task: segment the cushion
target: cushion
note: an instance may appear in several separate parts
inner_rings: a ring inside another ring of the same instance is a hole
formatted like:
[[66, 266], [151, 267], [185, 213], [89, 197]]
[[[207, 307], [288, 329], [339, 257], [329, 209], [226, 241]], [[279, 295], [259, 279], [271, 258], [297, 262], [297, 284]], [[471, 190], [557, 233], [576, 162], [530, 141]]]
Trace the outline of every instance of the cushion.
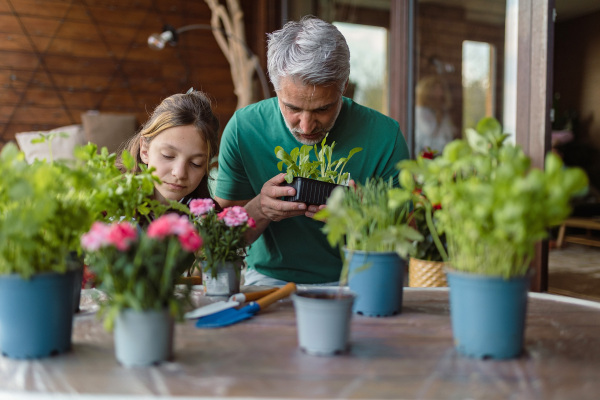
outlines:
[[31, 163], [35, 159], [45, 159], [50, 161], [50, 152], [49, 143], [45, 142], [39, 143], [30, 143], [34, 139], [38, 139], [42, 135], [46, 136], [52, 133], [64, 133], [67, 135], [58, 135], [53, 138], [50, 143], [52, 148], [52, 160], [65, 159], [74, 159], [74, 151], [75, 147], [85, 145], [87, 142], [84, 137], [83, 128], [81, 125], [70, 125], [47, 131], [22, 132], [15, 135], [19, 148], [24, 152], [27, 162]]
[[136, 130], [136, 117], [132, 114], [124, 114], [102, 113], [95, 111], [89, 111], [81, 115], [82, 123], [84, 130], [85, 140], [97, 145], [99, 149], [106, 147], [110, 153], [117, 152], [123, 143], [135, 134]]

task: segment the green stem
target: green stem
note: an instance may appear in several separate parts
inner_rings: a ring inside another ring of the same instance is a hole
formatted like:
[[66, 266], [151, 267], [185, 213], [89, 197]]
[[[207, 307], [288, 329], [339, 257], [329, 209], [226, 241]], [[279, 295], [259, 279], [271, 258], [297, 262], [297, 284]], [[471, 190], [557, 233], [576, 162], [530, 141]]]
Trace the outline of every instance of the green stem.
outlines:
[[434, 242], [443, 260], [446, 262], [448, 261], [448, 255], [440, 239], [434, 224], [433, 225], [432, 216], [433, 211], [431, 205], [427, 203], [426, 207], [427, 209], [425, 214], [426, 218], [426, 222], [432, 236]]

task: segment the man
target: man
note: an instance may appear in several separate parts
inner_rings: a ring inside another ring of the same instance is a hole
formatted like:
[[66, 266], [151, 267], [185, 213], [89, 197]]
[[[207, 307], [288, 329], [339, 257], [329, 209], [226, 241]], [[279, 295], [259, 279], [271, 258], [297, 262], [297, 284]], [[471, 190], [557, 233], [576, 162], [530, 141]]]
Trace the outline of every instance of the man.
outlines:
[[342, 95], [347, 88], [350, 71], [350, 53], [345, 39], [335, 26], [314, 17], [306, 17], [298, 22], [289, 22], [280, 30], [268, 35], [268, 73], [278, 96], [254, 104], [237, 111], [225, 128], [220, 146], [219, 165], [215, 198], [223, 208], [241, 204], [255, 220], [257, 227], [247, 258], [246, 284], [277, 285], [290, 281], [301, 284], [320, 284], [338, 281], [342, 265], [340, 250], [331, 248], [321, 230], [324, 223], [311, 219], [320, 207], [301, 203], [281, 201], [282, 196], [294, 196], [295, 189], [284, 186], [284, 174], [278, 172], [274, 148], [281, 145], [287, 152], [303, 144], [312, 145], [319, 143], [328, 133], [327, 144], [336, 142], [333, 158], [345, 157], [354, 147], [363, 147], [362, 151], [353, 156], [345, 167], [354, 181], [364, 183], [367, 178], [374, 176], [397, 179], [396, 162], [409, 157], [407, 145], [396, 121], [373, 110], [357, 104]]

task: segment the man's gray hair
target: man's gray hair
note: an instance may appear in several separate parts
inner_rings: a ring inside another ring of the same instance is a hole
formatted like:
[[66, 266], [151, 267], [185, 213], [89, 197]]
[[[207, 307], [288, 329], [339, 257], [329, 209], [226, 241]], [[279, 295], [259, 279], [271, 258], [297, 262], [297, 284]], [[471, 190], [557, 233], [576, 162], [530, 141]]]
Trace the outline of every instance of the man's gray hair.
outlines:
[[280, 78], [291, 77], [305, 84], [321, 86], [336, 85], [342, 93], [350, 73], [350, 52], [344, 36], [335, 26], [313, 16], [305, 16], [299, 21], [291, 21], [285, 24], [283, 28], [268, 35], [268, 71], [270, 79], [276, 91], [280, 90]]

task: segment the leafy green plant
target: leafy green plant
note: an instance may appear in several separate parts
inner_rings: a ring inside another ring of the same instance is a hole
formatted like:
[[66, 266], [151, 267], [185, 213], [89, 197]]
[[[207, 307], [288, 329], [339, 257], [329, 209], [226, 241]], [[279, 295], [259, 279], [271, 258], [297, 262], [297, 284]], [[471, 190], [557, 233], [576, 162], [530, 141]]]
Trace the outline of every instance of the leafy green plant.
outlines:
[[180, 318], [182, 314], [181, 299], [176, 296], [175, 280], [188, 268], [194, 257], [194, 252], [200, 248], [203, 242], [188, 217], [170, 213], [154, 219], [145, 230], [130, 222], [94, 223], [89, 231], [80, 238], [93, 271], [99, 279], [98, 288], [107, 295], [107, 300], [102, 302], [100, 315], [105, 315], [104, 325], [107, 330], [112, 330], [114, 321], [119, 312], [127, 308], [139, 311], [168, 309], [173, 316]]
[[[442, 261], [447, 259], [446, 241], [438, 226], [437, 210], [441, 209], [441, 203], [433, 204], [430, 200], [423, 192], [424, 181], [429, 165], [432, 161], [438, 155], [437, 151], [428, 150], [423, 152], [415, 159], [402, 160], [397, 164], [397, 168], [401, 171], [399, 180], [402, 188], [395, 188], [390, 191], [390, 202], [405, 201], [406, 190], [410, 191], [413, 208], [411, 215], [412, 222], [416, 228], [423, 236], [423, 240], [412, 242], [416, 250], [413, 257], [418, 259], [432, 261]], [[436, 182], [430, 181], [430, 185]]]
[[32, 144], [42, 143], [46, 143], [48, 147], [48, 151], [49, 159], [46, 161], [53, 162], [53, 153], [52, 142], [56, 137], [64, 138], [68, 138], [68, 134], [65, 132], [52, 132], [47, 134], [40, 134], [39, 137], [31, 140]]
[[90, 194], [90, 207], [96, 212], [97, 220], [110, 221], [117, 219], [130, 221], [137, 220], [144, 223], [149, 223], [153, 218], [157, 218], [169, 211], [173, 210], [183, 213], [189, 212], [186, 206], [175, 201], [166, 204], [154, 199], [154, 185], [160, 182], [159, 178], [153, 175], [154, 169], [140, 164], [141, 172], [134, 172], [135, 161], [133, 156], [125, 149], [121, 156], [125, 171], [121, 171], [115, 164], [117, 154], [111, 153], [104, 147], [99, 153], [96, 144], [89, 144], [75, 150], [76, 156], [85, 162], [94, 185], [94, 189]]
[[[465, 139], [453, 141], [446, 146], [441, 156], [424, 165], [421, 171], [423, 192], [433, 204], [441, 204], [441, 209], [436, 212], [441, 232], [445, 232], [448, 244], [448, 260], [453, 268], [461, 271], [507, 277], [526, 275], [534, 255], [535, 243], [547, 237], [549, 228], [560, 224], [572, 212], [569, 203], [572, 197], [583, 192], [589, 183], [582, 169], [565, 167], [559, 157], [551, 153], [547, 155], [544, 170], [532, 168], [530, 159], [520, 147], [504, 143], [507, 136], [498, 121], [492, 118], [486, 118], [479, 122], [476, 129], [467, 130]], [[412, 180], [401, 176], [401, 181], [408, 183]]]
[[[392, 180], [386, 181], [380, 178], [372, 178], [367, 180], [365, 184], [357, 184], [355, 189], [347, 190], [341, 187], [334, 189], [327, 202], [327, 207], [319, 211], [313, 218], [326, 222], [321, 230], [327, 235], [327, 239], [332, 246], [354, 250], [377, 252], [395, 251], [402, 259], [414, 252], [413, 241], [418, 241], [423, 239], [421, 234], [409, 225], [410, 209], [410, 192], [404, 191], [405, 196], [402, 201], [397, 194], [395, 201], [390, 201], [389, 194], [393, 187]], [[342, 273], [342, 281], [347, 275], [347, 266], [345, 261]]]
[[86, 168], [80, 165], [73, 165], [58, 161], [52, 162], [37, 160], [30, 164], [26, 162], [24, 155], [13, 143], [7, 143], [0, 152], [0, 174], [2, 181], [0, 188], [0, 274], [18, 273], [26, 279], [39, 272], [53, 271], [62, 273], [68, 269], [68, 255], [72, 252], [80, 250], [79, 236], [90, 227], [95, 216], [89, 205], [89, 195], [93, 189], [93, 184]]
[[[345, 166], [352, 156], [363, 149], [358, 147], [353, 149], [349, 152], [348, 156], [333, 160], [333, 150], [335, 146], [335, 141], [330, 145], [326, 144], [327, 135], [321, 143], [320, 150], [316, 144], [313, 146], [305, 145], [292, 149], [289, 154], [280, 146], [275, 147], [275, 155], [280, 160], [277, 165], [279, 172], [283, 170], [284, 163], [287, 166], [285, 179], [287, 183], [291, 183], [294, 177], [303, 177], [336, 184], [345, 184], [349, 179], [349, 172], [343, 172]], [[311, 161], [311, 151], [313, 151], [317, 160]]]

